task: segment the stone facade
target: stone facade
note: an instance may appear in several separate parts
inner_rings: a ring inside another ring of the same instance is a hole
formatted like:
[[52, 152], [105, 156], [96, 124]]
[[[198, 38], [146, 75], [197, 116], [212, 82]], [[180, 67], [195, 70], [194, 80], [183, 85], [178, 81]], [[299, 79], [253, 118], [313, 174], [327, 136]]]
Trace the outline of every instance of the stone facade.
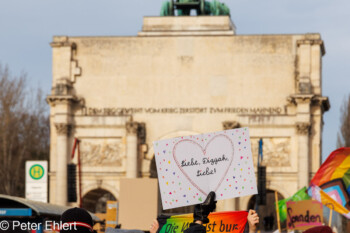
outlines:
[[[82, 195], [94, 189], [101, 188], [109, 191], [118, 199], [120, 178], [149, 177], [153, 154], [152, 141], [173, 137], [249, 126], [254, 157], [257, 157], [257, 143], [260, 138], [264, 139], [264, 162], [267, 167], [267, 188], [277, 191], [286, 198], [308, 183], [321, 164], [322, 114], [329, 109], [328, 98], [322, 96], [321, 60], [325, 52], [323, 42], [319, 34], [273, 35], [236, 35], [234, 26], [228, 16], [211, 17], [145, 17], [143, 29], [136, 37], [77, 37], [55, 36], [51, 44], [53, 51], [53, 79], [52, 94], [47, 98], [51, 111], [50, 203], [67, 204], [66, 193], [66, 165], [69, 161], [74, 138], [81, 139], [82, 172]], [[239, 200], [227, 200], [218, 204], [218, 210], [246, 209], [250, 197], [244, 197]]]

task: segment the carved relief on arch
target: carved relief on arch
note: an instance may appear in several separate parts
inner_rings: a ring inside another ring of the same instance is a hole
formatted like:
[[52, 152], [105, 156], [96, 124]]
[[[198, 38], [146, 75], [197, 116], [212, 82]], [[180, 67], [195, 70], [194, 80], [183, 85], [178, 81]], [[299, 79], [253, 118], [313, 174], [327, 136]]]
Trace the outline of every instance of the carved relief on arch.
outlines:
[[[291, 143], [290, 138], [284, 137], [286, 138], [263, 138], [263, 159], [264, 163], [268, 164], [269, 167], [287, 167], [291, 166], [290, 156], [291, 152]], [[251, 138], [251, 143], [253, 159], [255, 166], [257, 165], [257, 159], [259, 144], [258, 142], [260, 138]]]
[[120, 167], [124, 166], [123, 159], [125, 156], [125, 148], [121, 140], [122, 139], [83, 139], [80, 144], [80, 149], [82, 164], [90, 166], [111, 166]]

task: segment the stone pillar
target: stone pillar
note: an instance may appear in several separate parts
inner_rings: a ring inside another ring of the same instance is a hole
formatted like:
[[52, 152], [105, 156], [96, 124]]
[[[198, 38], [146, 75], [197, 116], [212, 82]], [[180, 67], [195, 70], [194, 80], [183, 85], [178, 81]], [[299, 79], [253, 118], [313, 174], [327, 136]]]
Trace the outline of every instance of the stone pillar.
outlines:
[[313, 122], [311, 118], [312, 114], [311, 113], [311, 107], [315, 96], [311, 94], [298, 94], [292, 95], [289, 99], [290, 103], [295, 104], [296, 108], [296, 133], [298, 144], [298, 187], [299, 189], [304, 186], [308, 186], [309, 184], [311, 168], [311, 155], [312, 151], [310, 149], [310, 136], [312, 132], [311, 127], [311, 122]]
[[70, 133], [71, 127], [69, 124], [61, 123], [57, 123], [55, 124], [57, 135], [57, 141], [56, 148], [57, 150], [56, 154], [57, 158], [56, 163], [57, 161], [56, 182], [56, 188], [55, 192], [56, 200], [56, 204], [66, 206], [67, 204], [67, 175], [68, 153], [68, 138]]
[[311, 127], [309, 123], [301, 122], [296, 123], [296, 128], [298, 136], [298, 182], [298, 189], [300, 189], [305, 186], [307, 187], [309, 184], [310, 167], [309, 150], [309, 139], [310, 129]]
[[138, 177], [138, 153], [137, 147], [138, 143], [137, 134], [138, 123], [136, 122], [131, 121], [126, 123], [127, 134], [126, 139], [127, 154], [126, 157], [127, 157], [126, 162], [126, 177], [129, 178], [134, 178]]

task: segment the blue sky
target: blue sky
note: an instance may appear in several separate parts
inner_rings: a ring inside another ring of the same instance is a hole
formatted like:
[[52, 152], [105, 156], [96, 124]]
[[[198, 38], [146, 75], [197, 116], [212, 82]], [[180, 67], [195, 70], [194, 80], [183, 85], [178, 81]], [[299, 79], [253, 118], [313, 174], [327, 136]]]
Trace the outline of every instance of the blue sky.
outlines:
[[[84, 36], [94, 35], [99, 36], [109, 36], [136, 35], [141, 29], [143, 16], [158, 16], [163, 0], [72, 0], [0, 0], [0, 62], [9, 66], [13, 74], [17, 75], [24, 70], [28, 75], [29, 84], [34, 87], [39, 86], [48, 94], [51, 88], [51, 49], [49, 45], [53, 35]], [[231, 10], [231, 17], [237, 28], [237, 34], [281, 34], [320, 33], [325, 43], [326, 54], [323, 58], [323, 95], [330, 97], [331, 109], [324, 116], [323, 149], [323, 158], [327, 157], [330, 152], [336, 149], [336, 136], [339, 128], [340, 116], [340, 107], [345, 97], [350, 94], [350, 12], [350, 1], [346, 0], [255, 0], [226, 0], [225, 2]]]

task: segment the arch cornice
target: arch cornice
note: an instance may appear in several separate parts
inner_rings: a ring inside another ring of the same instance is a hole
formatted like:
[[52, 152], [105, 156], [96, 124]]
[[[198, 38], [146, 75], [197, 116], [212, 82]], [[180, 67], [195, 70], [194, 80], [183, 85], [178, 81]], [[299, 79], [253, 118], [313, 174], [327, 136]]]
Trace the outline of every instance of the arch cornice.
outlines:
[[100, 185], [99, 185], [95, 182], [92, 183], [84, 185], [82, 185], [82, 197], [83, 197], [88, 193], [93, 190], [98, 189], [103, 189], [113, 194], [116, 199], [118, 200], [119, 198], [119, 189], [117, 189], [116, 185], [111, 185], [107, 183], [103, 183]]

